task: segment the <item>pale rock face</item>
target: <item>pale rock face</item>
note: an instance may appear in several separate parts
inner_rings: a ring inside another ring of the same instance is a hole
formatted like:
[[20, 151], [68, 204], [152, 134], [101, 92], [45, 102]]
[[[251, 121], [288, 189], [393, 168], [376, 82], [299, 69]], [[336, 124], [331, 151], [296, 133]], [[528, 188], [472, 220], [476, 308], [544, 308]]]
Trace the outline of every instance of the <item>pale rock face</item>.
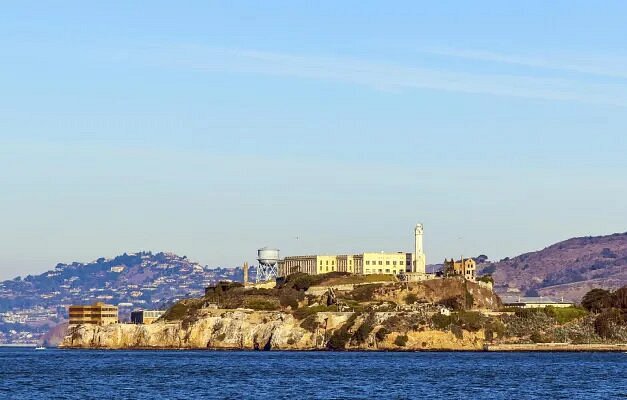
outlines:
[[[324, 349], [326, 340], [349, 319], [352, 313], [342, 313], [328, 312], [317, 314], [318, 329], [313, 333], [301, 327], [301, 322], [288, 313], [273, 311], [214, 310], [202, 310], [194, 321], [159, 321], [149, 325], [115, 324], [104, 326], [85, 325], [70, 327], [61, 347], [118, 349], [131, 348], [224, 349], [307, 350]], [[406, 333], [408, 337], [406, 345], [401, 347], [394, 344], [396, 337], [404, 333], [392, 332], [382, 342], [375, 339], [377, 329], [373, 329], [364, 343], [347, 345], [347, 349], [384, 350], [460, 349], [470, 350], [478, 350], [482, 348], [485, 339], [482, 332], [474, 333], [464, 332], [463, 338], [459, 339], [450, 332], [431, 331], [411, 332]], [[377, 325], [390, 317], [391, 313], [375, 313], [375, 320]], [[365, 319], [360, 316], [352, 330], [354, 331]]]

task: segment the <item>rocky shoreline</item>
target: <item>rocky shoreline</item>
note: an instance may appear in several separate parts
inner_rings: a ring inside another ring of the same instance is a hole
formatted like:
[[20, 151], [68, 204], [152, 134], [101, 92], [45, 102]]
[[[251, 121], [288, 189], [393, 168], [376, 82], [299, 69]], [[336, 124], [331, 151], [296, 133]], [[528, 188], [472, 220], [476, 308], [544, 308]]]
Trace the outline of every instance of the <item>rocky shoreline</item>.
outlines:
[[[193, 349], [230, 350], [297, 350], [304, 351], [333, 349], [326, 344], [343, 328], [352, 317], [355, 323], [354, 335], [366, 322], [380, 324], [398, 315], [390, 312], [374, 313], [365, 316], [350, 312], [321, 312], [316, 315], [318, 326], [314, 329], [306, 329], [300, 326], [300, 322], [289, 313], [277, 312], [226, 310], [205, 310], [193, 323], [160, 321], [149, 325], [115, 324], [105, 326], [81, 325], [70, 328], [60, 347], [66, 348], [119, 349]], [[410, 350], [463, 350], [482, 351], [485, 338], [483, 332], [464, 332], [461, 338], [452, 333], [435, 330], [425, 330], [418, 332], [390, 332], [383, 338], [372, 330], [360, 340], [346, 343], [345, 350], [405, 351]], [[406, 313], [403, 318], [416, 319], [421, 317], [420, 313]], [[367, 322], [368, 317], [373, 321]]]

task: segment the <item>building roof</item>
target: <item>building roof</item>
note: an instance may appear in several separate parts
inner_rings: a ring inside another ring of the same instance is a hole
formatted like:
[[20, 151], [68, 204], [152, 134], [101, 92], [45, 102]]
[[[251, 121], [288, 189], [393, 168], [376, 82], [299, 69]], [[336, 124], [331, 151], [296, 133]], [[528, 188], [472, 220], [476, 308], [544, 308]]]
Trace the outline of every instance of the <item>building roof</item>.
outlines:
[[536, 297], [511, 296], [504, 296], [500, 299], [502, 299], [503, 304], [564, 304], [572, 304], [572, 302], [562, 300], [556, 300], [552, 298], [544, 296]]

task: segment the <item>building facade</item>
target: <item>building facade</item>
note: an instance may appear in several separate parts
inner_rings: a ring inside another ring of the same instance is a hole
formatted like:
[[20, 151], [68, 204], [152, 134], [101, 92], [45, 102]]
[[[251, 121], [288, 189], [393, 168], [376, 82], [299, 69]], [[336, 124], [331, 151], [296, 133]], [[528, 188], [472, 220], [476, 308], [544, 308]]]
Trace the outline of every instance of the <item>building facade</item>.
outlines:
[[150, 324], [152, 323], [162, 316], [166, 312], [163, 310], [140, 310], [136, 311], [131, 311], [131, 323], [138, 324]]
[[72, 325], [88, 324], [103, 325], [113, 324], [118, 322], [118, 307], [100, 302], [96, 302], [90, 306], [74, 305], [69, 307], [69, 324]]
[[452, 258], [449, 260], [445, 259], [444, 264], [444, 271], [446, 275], [453, 275], [462, 276], [466, 279], [475, 281], [476, 276], [476, 264], [475, 260], [471, 258], [465, 259], [462, 257], [460, 260], [456, 261]]
[[423, 247], [423, 238], [424, 230], [422, 224], [417, 224], [414, 231], [414, 253], [398, 252], [368, 252], [351, 255], [322, 255], [288, 256], [278, 262], [278, 276], [285, 276], [299, 272], [313, 275], [334, 272], [344, 272], [367, 275], [372, 274], [392, 274], [396, 275], [408, 273], [425, 274], [426, 270], [426, 258]]
[[356, 274], [392, 274], [396, 275], [407, 272], [411, 272], [412, 268], [412, 253], [404, 253], [400, 252], [394, 253], [379, 252], [375, 253], [367, 253], [352, 255], [321, 255], [299, 256], [288, 256], [278, 262], [278, 272], [279, 276], [285, 276], [299, 272], [306, 273], [311, 275], [322, 274], [332, 272], [344, 272]]

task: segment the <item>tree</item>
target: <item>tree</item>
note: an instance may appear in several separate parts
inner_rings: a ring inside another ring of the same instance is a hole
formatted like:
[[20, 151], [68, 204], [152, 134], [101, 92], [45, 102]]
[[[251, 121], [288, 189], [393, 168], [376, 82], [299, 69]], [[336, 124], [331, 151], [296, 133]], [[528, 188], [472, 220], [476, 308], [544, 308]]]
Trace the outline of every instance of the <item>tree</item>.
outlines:
[[589, 311], [596, 313], [600, 312], [604, 309], [610, 307], [612, 302], [612, 296], [610, 292], [606, 290], [597, 288], [592, 290], [585, 294], [581, 302], [582, 307], [583, 307]]
[[624, 319], [620, 311], [617, 309], [612, 308], [598, 315], [594, 322], [594, 327], [597, 334], [603, 338], [610, 339], [614, 338], [615, 332], [615, 326], [620, 325], [624, 323]]
[[623, 310], [627, 310], [627, 286], [623, 286], [622, 288], [618, 289], [613, 293], [612, 298], [613, 307], [618, 308]]

